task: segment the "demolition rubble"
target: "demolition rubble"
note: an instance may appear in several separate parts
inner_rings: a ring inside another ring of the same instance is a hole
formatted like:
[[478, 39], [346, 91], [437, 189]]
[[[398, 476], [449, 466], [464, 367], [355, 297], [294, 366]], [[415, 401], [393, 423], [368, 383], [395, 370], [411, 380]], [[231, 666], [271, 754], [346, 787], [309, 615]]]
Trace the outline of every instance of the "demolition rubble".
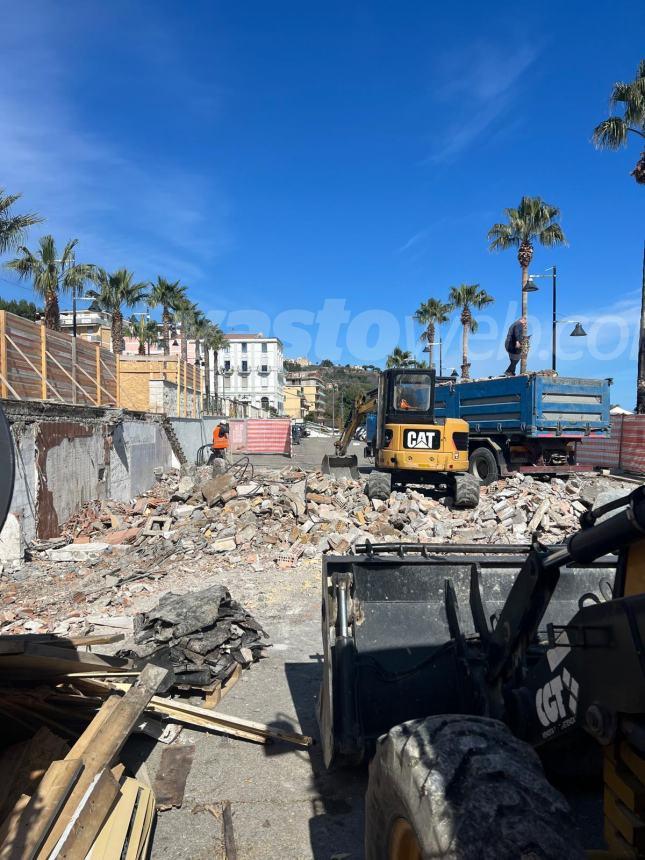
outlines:
[[[230, 570], [232, 592], [248, 568], [260, 574], [318, 565], [322, 553], [347, 554], [357, 542], [392, 542], [516, 544], [528, 542], [534, 534], [545, 543], [559, 543], [576, 527], [580, 514], [590, 506], [602, 487], [602, 479], [585, 477], [543, 480], [518, 474], [483, 488], [479, 508], [467, 511], [452, 509], [451, 500], [438, 498], [431, 490], [410, 488], [393, 494], [387, 502], [366, 499], [363, 481], [337, 480], [317, 472], [306, 473], [293, 466], [279, 470], [240, 468], [216, 475], [210, 467], [185, 466], [182, 473], [159, 474], [157, 484], [147, 494], [128, 503], [103, 500], [90, 503], [65, 524], [60, 538], [32, 543], [28, 563], [1, 575], [5, 602], [0, 615], [0, 633], [86, 634], [103, 627], [143, 636], [132, 620], [137, 612], [159, 608], [153, 636], [156, 646], [169, 643], [159, 640], [164, 603], [158, 600], [171, 588], [181, 592], [200, 590], [215, 571], [225, 577]], [[248, 649], [251, 631], [259, 638], [262, 632], [234, 621], [233, 644], [249, 663], [257, 656]], [[183, 636], [171, 641], [176, 665], [184, 658], [177, 649], [188, 647], [190, 671], [201, 672], [203, 654]]]

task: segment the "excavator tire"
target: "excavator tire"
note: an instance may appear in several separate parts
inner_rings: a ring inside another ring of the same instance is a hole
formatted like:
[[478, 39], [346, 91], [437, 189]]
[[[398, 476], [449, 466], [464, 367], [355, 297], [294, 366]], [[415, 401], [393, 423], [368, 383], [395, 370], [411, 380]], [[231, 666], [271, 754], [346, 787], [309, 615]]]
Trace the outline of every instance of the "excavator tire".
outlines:
[[376, 754], [370, 766], [365, 815], [365, 860], [492, 860], [516, 860], [521, 857], [537, 860], [577, 860], [586, 856], [579, 843], [566, 800], [546, 780], [537, 755], [532, 748], [512, 735], [502, 723], [486, 718], [450, 715], [410, 721], [397, 726], [379, 739]]
[[476, 508], [478, 506], [480, 497], [480, 482], [475, 476], [467, 472], [456, 474], [453, 479], [453, 499], [455, 508], [468, 509]]
[[389, 499], [391, 492], [391, 474], [374, 470], [369, 473], [366, 488], [366, 494], [370, 500], [375, 499], [385, 501]]

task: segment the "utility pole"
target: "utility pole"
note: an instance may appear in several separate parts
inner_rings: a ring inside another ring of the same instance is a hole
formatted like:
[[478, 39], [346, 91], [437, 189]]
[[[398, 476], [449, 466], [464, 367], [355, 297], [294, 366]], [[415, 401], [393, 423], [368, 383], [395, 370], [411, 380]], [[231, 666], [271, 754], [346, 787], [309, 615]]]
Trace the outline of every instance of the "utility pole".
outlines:
[[643, 256], [642, 283], [641, 308], [639, 338], [637, 381], [637, 391], [636, 410], [637, 414], [645, 414], [645, 243], [644, 241]]
[[556, 284], [557, 278], [556, 267], [554, 264], [552, 267], [552, 369], [555, 374], [556, 370], [556, 359], [557, 337], [556, 296]]

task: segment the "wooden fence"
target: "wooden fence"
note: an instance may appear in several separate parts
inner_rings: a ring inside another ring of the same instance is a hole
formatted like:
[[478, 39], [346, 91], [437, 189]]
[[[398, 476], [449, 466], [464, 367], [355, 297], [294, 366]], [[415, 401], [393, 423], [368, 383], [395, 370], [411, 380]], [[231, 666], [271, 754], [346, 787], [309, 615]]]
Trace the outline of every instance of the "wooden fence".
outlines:
[[119, 406], [119, 378], [118, 363], [114, 355], [97, 344], [47, 329], [42, 325], [4, 311], [0, 311], [0, 397], [19, 400], [37, 400], [93, 406]]

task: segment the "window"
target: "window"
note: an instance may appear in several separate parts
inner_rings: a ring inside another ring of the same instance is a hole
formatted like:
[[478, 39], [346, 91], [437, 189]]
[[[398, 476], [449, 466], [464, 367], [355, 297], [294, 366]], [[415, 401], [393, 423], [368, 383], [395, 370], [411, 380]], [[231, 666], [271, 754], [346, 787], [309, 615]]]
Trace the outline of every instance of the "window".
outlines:
[[430, 374], [403, 374], [396, 376], [393, 391], [393, 406], [398, 411], [404, 411], [424, 412], [430, 409], [432, 402], [432, 386]]
[[240, 378], [240, 387], [243, 391], [244, 390], [248, 389], [248, 378], [244, 376]]
[[261, 366], [261, 372], [266, 373], [268, 372], [268, 365], [264, 364], [262, 365]]
[[244, 359], [241, 363], [241, 368], [242, 372], [244, 372], [248, 371], [248, 362], [245, 360]]
[[230, 360], [225, 360], [224, 365], [224, 370], [226, 371], [230, 371], [231, 367], [231, 364]]
[[262, 397], [261, 400], [261, 407], [264, 411], [268, 411], [269, 407], [269, 398], [267, 397]]
[[248, 346], [246, 342], [242, 342], [241, 345], [241, 349], [242, 353], [247, 353], [248, 349]]
[[268, 345], [266, 342], [262, 342], [261, 347], [261, 352], [263, 353], [267, 353], [268, 351]]

